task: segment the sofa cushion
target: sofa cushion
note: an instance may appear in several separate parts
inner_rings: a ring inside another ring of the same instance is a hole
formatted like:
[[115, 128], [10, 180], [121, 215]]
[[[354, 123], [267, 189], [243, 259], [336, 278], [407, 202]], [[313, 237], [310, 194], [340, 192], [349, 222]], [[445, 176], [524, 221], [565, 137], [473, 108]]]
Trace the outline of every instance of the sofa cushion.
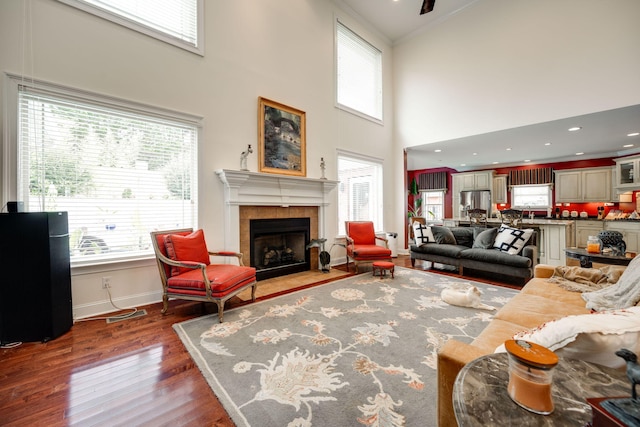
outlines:
[[536, 295], [574, 306], [584, 308], [585, 304], [580, 292], [571, 292], [564, 289], [556, 283], [548, 281], [547, 279], [541, 278], [534, 278], [525, 285], [520, 292], [522, 294]]
[[525, 245], [533, 233], [534, 229], [517, 229], [503, 225], [499, 228], [493, 247], [501, 251], [511, 254], [518, 254]]
[[[528, 331], [523, 331], [514, 335], [513, 338], [534, 342], [548, 348], [564, 358], [575, 358], [615, 368], [623, 367], [625, 363], [623, 359], [615, 355], [615, 351], [626, 348], [636, 353], [640, 352], [640, 307], [632, 307], [627, 309], [615, 310], [582, 315], [567, 316], [556, 320], [544, 323]], [[503, 349], [499, 346], [496, 351]]]
[[462, 251], [470, 249], [465, 246], [446, 244], [432, 244], [434, 243], [417, 246], [411, 246], [411, 250], [418, 253], [439, 255], [445, 257], [455, 258], [459, 258]]
[[483, 350], [483, 354], [488, 354], [496, 351], [496, 347], [500, 346], [507, 339], [518, 333], [523, 331], [523, 326], [516, 322], [498, 319], [493, 319], [481, 333], [473, 340], [472, 345]]
[[474, 230], [474, 239], [473, 243], [472, 248], [477, 249], [488, 249], [493, 248], [493, 246], [498, 230], [497, 228], [490, 228], [486, 229], [476, 228]]
[[423, 244], [430, 243], [434, 243], [435, 241], [434, 237], [431, 230], [431, 227], [424, 225], [416, 221], [412, 224], [415, 242], [418, 246]]
[[468, 227], [451, 227], [450, 230], [456, 242], [455, 244], [469, 247], [472, 247], [473, 242], [474, 238], [474, 228]]
[[526, 257], [515, 255], [511, 255], [507, 253], [492, 249], [475, 249], [471, 248], [463, 251], [460, 255], [461, 258], [487, 263], [519, 268], [529, 268], [532, 264], [532, 260]]
[[[523, 330], [535, 327], [542, 323], [558, 319], [568, 315], [587, 314], [591, 312], [583, 306], [570, 305], [563, 302], [537, 295], [520, 293], [515, 296], [495, 314], [495, 318], [519, 324], [523, 326]], [[505, 340], [510, 338], [505, 336]]]
[[440, 226], [431, 226], [431, 230], [435, 239], [436, 243], [441, 244], [447, 244], [456, 245], [457, 242], [452, 232], [448, 227]]
[[[165, 245], [168, 257], [173, 260], [178, 261], [189, 261], [202, 263], [209, 265], [210, 259], [204, 238], [203, 230], [199, 229], [187, 235], [169, 234], [165, 236]], [[171, 277], [185, 272], [192, 271], [191, 269], [180, 267], [171, 267]]]

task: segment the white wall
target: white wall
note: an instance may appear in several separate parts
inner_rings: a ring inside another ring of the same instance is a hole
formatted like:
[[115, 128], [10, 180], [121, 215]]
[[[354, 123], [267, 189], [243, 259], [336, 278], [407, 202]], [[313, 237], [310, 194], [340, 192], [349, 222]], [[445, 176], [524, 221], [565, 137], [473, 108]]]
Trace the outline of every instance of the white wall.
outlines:
[[401, 147], [408, 147], [633, 105], [640, 103], [640, 24], [640, 0], [536, 0], [480, 0], [447, 20], [411, 39], [394, 47], [395, 140]]
[[[221, 248], [223, 236], [222, 185], [214, 174], [215, 169], [239, 169], [240, 154], [248, 145], [257, 143], [257, 97], [263, 96], [305, 111], [307, 115], [307, 177], [320, 177], [320, 156], [327, 161], [327, 178], [335, 179], [336, 147], [385, 159], [385, 228], [393, 230], [403, 226], [402, 214], [397, 208], [402, 199], [397, 189], [402, 187], [401, 153], [392, 144], [392, 119], [391, 51], [388, 44], [345, 16], [345, 20], [365, 37], [371, 37], [385, 55], [385, 126], [378, 125], [334, 108], [334, 13], [342, 14], [330, 0], [205, 1], [205, 56], [201, 57], [80, 11], [53, 0], [2, 0], [0, 4], [0, 71], [7, 72], [204, 117], [204, 130], [200, 148], [199, 192], [200, 198], [199, 224], [205, 231], [209, 248]], [[101, 288], [101, 276], [111, 276], [114, 299], [122, 307], [160, 300], [160, 284], [154, 261], [149, 260], [130, 264], [74, 269], [72, 273], [74, 313], [79, 317], [110, 310], [107, 295]], [[328, 215], [327, 230], [337, 230], [335, 203]], [[257, 152], [248, 158], [249, 170], [258, 171]]]

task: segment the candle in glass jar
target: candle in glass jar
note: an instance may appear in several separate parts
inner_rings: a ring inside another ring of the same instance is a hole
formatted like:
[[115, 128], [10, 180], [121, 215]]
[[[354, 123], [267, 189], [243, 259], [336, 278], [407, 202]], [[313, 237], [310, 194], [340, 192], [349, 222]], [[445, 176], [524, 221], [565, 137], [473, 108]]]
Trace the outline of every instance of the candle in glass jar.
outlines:
[[588, 253], [600, 253], [600, 241], [598, 237], [596, 236], [589, 236], [587, 242], [587, 248], [586, 248]]
[[554, 406], [551, 394], [551, 382], [539, 382], [539, 379], [527, 378], [527, 375], [522, 375], [522, 372], [517, 372], [511, 371], [509, 378], [508, 389], [509, 396], [518, 404], [534, 412], [542, 414], [549, 414], [553, 412]]

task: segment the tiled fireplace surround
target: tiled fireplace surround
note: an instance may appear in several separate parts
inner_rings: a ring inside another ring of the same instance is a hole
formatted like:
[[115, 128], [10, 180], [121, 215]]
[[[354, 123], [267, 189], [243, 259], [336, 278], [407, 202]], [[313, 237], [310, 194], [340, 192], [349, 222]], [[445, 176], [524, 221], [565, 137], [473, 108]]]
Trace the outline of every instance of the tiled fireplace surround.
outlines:
[[[224, 186], [224, 210], [225, 249], [243, 252], [245, 264], [249, 265], [250, 255], [250, 235], [249, 222], [253, 219], [295, 218], [310, 218], [310, 238], [326, 237], [326, 210], [330, 203], [330, 193], [336, 186], [338, 182], [329, 180], [231, 170], [217, 170], [216, 174]], [[311, 260], [311, 269], [318, 269], [318, 249], [312, 249]]]

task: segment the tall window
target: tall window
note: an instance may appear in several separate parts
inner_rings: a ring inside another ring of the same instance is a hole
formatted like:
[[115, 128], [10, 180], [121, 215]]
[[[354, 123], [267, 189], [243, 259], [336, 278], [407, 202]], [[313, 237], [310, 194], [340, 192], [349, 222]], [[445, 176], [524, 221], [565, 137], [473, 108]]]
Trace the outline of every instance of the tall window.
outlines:
[[201, 55], [204, 55], [203, 42], [203, 0], [58, 0], [61, 2], [158, 39]]
[[381, 121], [383, 117], [382, 112], [383, 107], [382, 86], [382, 52], [364, 39], [348, 28], [342, 23], [337, 21], [336, 28], [337, 103], [342, 108], [359, 113], [377, 120]]
[[85, 261], [99, 262], [116, 259], [125, 259], [151, 253], [150, 230], [193, 227], [197, 224], [197, 149], [199, 122], [197, 118], [175, 115], [136, 105], [120, 103], [68, 90], [60, 91], [52, 87], [30, 87], [13, 78], [15, 98], [17, 120], [15, 156], [16, 178], [10, 179], [15, 185], [15, 197], [23, 201], [28, 211], [68, 211], [72, 262]]
[[444, 218], [444, 191], [421, 191], [423, 216], [428, 220], [440, 220]]
[[344, 221], [373, 221], [376, 230], [382, 230], [383, 225], [382, 186], [382, 165], [381, 161], [352, 154], [340, 153], [338, 157], [339, 200], [338, 209], [339, 234], [345, 234]]

